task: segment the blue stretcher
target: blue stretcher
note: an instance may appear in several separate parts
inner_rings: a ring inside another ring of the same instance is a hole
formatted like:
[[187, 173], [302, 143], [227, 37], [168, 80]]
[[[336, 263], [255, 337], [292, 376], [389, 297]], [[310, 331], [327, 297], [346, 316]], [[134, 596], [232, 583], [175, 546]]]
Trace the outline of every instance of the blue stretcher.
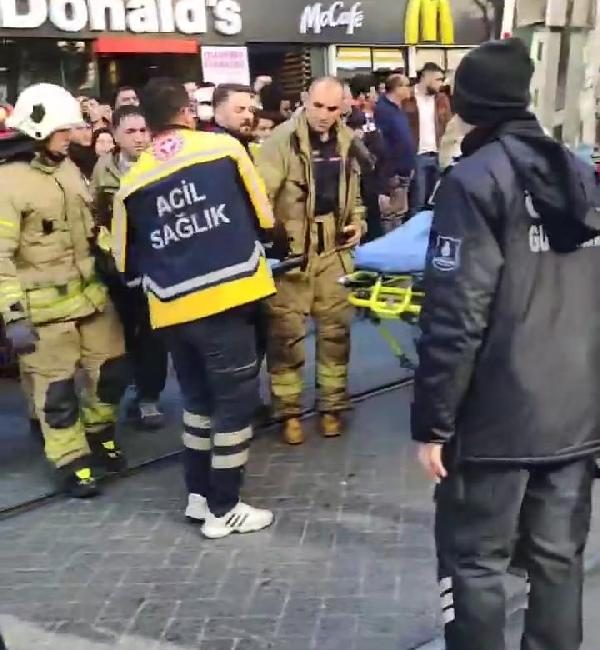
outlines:
[[355, 272], [342, 278], [341, 282], [349, 289], [349, 302], [377, 326], [380, 333], [387, 342], [403, 368], [414, 369], [414, 362], [408, 356], [400, 343], [385, 325], [385, 321], [398, 320], [413, 326], [417, 324], [423, 302], [424, 294], [422, 284], [433, 216], [432, 211], [424, 211], [417, 214], [405, 224], [382, 237], [358, 248], [355, 255]]

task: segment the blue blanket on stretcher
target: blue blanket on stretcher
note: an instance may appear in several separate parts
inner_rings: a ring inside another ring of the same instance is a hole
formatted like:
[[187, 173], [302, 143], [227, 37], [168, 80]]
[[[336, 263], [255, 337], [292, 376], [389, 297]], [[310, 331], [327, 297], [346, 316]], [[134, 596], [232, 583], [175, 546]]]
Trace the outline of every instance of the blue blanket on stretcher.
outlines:
[[366, 270], [389, 274], [416, 273], [424, 271], [433, 216], [433, 211], [422, 211], [413, 216], [409, 221], [382, 237], [357, 248], [355, 255], [355, 265], [358, 270]]

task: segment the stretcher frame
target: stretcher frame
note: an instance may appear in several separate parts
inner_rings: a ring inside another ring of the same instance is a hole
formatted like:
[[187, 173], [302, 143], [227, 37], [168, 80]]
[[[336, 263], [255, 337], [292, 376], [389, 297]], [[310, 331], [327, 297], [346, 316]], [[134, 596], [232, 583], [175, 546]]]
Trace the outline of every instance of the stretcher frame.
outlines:
[[349, 289], [348, 301], [363, 316], [369, 319], [377, 328], [380, 334], [398, 360], [403, 369], [415, 370], [415, 363], [406, 353], [402, 345], [386, 325], [386, 321], [399, 320], [413, 326], [417, 325], [425, 294], [421, 287], [423, 273], [381, 273], [374, 271], [358, 270], [340, 279], [341, 283]]

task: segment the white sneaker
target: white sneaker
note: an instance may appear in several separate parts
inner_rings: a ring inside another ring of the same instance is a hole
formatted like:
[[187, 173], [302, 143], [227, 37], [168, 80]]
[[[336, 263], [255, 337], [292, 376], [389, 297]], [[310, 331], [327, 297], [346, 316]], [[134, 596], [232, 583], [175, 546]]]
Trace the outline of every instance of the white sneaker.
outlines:
[[238, 502], [236, 506], [222, 517], [216, 517], [209, 511], [206, 516], [206, 520], [202, 528], [202, 532], [204, 536], [210, 539], [216, 539], [223, 538], [233, 533], [239, 533], [243, 534], [247, 533], [256, 532], [268, 527], [272, 524], [274, 517], [273, 513], [269, 510], [256, 508], [242, 502]]
[[202, 495], [191, 493], [188, 498], [188, 504], [185, 513], [186, 518], [196, 521], [205, 521], [209, 512], [206, 498]]

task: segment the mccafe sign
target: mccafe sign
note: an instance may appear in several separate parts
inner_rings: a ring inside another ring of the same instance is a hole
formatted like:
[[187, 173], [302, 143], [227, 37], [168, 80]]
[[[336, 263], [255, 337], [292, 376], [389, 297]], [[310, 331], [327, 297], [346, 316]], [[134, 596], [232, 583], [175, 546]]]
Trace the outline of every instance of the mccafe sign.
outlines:
[[211, 29], [223, 35], [236, 35], [242, 31], [241, 4], [236, 0], [0, 0], [0, 29], [37, 29], [48, 22], [60, 31], [72, 33], [88, 31], [104, 32], [163, 33], [204, 34]]
[[362, 6], [362, 2], [346, 3], [340, 0], [329, 3], [323, 2], [317, 2], [304, 8], [300, 20], [300, 34], [312, 33], [319, 34], [326, 31], [331, 28], [343, 28], [347, 35], [354, 35], [363, 25], [365, 16]]

